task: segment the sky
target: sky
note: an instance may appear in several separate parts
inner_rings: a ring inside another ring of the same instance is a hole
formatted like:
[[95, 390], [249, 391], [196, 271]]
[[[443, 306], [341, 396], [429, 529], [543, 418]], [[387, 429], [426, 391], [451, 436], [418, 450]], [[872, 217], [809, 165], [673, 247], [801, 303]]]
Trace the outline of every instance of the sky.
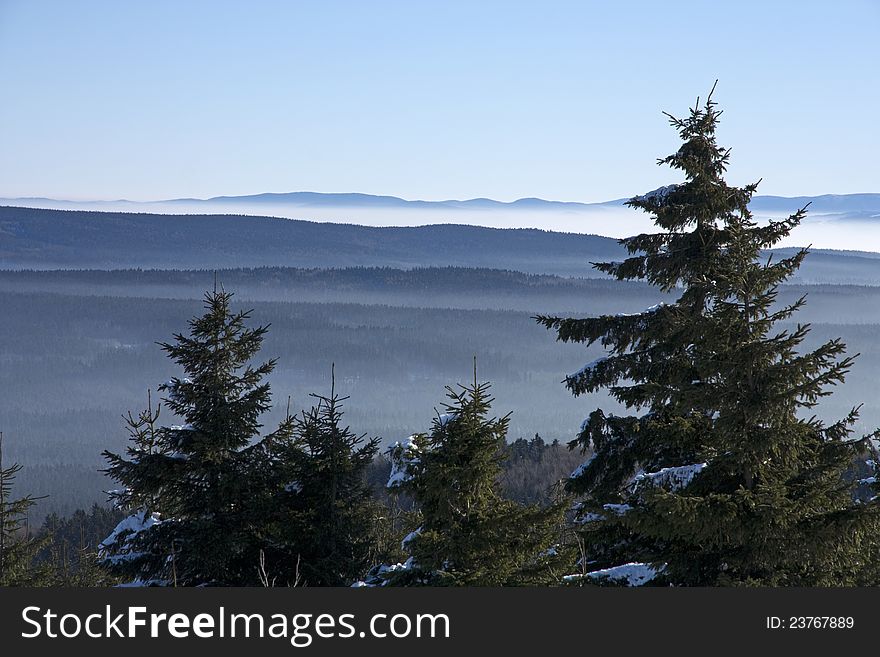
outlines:
[[676, 173], [656, 166], [656, 159], [677, 150], [679, 140], [661, 112], [682, 114], [719, 79], [714, 98], [724, 110], [718, 139], [733, 149], [728, 181], [736, 185], [764, 178], [759, 193], [785, 195], [878, 192], [880, 38], [880, 0], [799, 1], [703, 0], [538, 2], [392, 1], [88, 1], [0, 0], [0, 197], [148, 200], [293, 191], [358, 192], [431, 200], [488, 197], [506, 201], [522, 197], [591, 202], [632, 196], [680, 179]]

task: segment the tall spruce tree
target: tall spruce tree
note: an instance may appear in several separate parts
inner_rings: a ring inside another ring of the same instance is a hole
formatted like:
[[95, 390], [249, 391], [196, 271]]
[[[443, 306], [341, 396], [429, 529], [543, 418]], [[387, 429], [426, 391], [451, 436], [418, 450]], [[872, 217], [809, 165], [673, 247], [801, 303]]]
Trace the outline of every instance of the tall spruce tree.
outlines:
[[37, 499], [33, 495], [12, 499], [12, 488], [17, 475], [23, 467], [17, 463], [4, 467], [3, 458], [3, 432], [0, 432], [0, 586], [34, 585], [38, 580], [33, 567], [33, 556], [41, 546], [26, 530], [28, 512], [36, 503]]
[[585, 318], [537, 317], [560, 341], [602, 345], [608, 353], [565, 379], [575, 396], [604, 388], [626, 407], [642, 414], [621, 416], [597, 410], [590, 414], [572, 445], [591, 455], [567, 483], [570, 490], [583, 498], [578, 519], [584, 555], [579, 581], [603, 584], [758, 585], [846, 585], [873, 580], [868, 563], [876, 559], [877, 503], [858, 501], [848, 470], [864, 443], [851, 437], [858, 410], [830, 426], [804, 414], [844, 378], [853, 361], [838, 338], [800, 354], [810, 325], [787, 324], [806, 301], [802, 298], [789, 305], [777, 304], [778, 287], [795, 272], [808, 253], [804, 248], [788, 258], [775, 259], [764, 251], [789, 235], [805, 216], [805, 208], [782, 220], [756, 223], [747, 207], [758, 183], [732, 188], [723, 179], [731, 152], [716, 143], [715, 131], [720, 113], [710, 96], [682, 119], [667, 115], [683, 141], [677, 152], [659, 161], [683, 173], [684, 181], [629, 200], [628, 205], [651, 214], [660, 231], [620, 240], [630, 255], [625, 261], [594, 265], [619, 280], [643, 280], [678, 298], [636, 314]]
[[419, 510], [420, 526], [404, 538], [402, 547], [409, 557], [405, 564], [381, 567], [372, 581], [388, 585], [488, 586], [540, 584], [552, 581], [561, 558], [557, 548], [564, 512], [561, 502], [543, 508], [537, 505], [524, 506], [501, 496], [499, 478], [510, 416], [490, 417], [492, 401], [488, 383], [478, 383], [475, 376], [474, 384], [457, 389], [447, 388], [449, 400], [435, 419], [430, 433], [413, 436], [407, 445], [398, 444], [391, 449], [392, 469], [389, 487], [409, 495]]
[[277, 443], [273, 453], [277, 454], [282, 486], [274, 506], [275, 524], [273, 544], [277, 546], [266, 566], [267, 581], [278, 585], [300, 583], [307, 586], [346, 586], [352, 584], [375, 560], [372, 537], [374, 524], [381, 516], [381, 509], [366, 481], [366, 472], [378, 450], [379, 439], [356, 434], [343, 424], [343, 404], [348, 398], [337, 395], [333, 374], [329, 396], [311, 395], [317, 403], [296, 418], [290, 440]]
[[205, 314], [190, 321], [189, 335], [176, 334], [172, 343], [161, 343], [161, 347], [186, 375], [160, 386], [166, 407], [183, 420], [183, 425], [158, 426], [158, 411], [149, 410], [128, 419], [132, 441], [125, 457], [106, 451], [107, 473], [124, 487], [114, 494], [115, 503], [133, 511], [100, 546], [105, 560], [118, 575], [146, 583], [187, 586], [259, 584], [260, 557], [265, 541], [267, 513], [276, 491], [277, 468], [272, 463], [273, 443], [286, 441], [292, 435], [294, 420], [288, 416], [275, 431], [260, 439], [260, 416], [270, 408], [270, 385], [263, 380], [275, 367], [274, 359], [255, 366], [249, 364], [259, 351], [268, 327], [247, 328], [250, 312], [232, 312], [230, 292], [215, 290], [205, 295]]

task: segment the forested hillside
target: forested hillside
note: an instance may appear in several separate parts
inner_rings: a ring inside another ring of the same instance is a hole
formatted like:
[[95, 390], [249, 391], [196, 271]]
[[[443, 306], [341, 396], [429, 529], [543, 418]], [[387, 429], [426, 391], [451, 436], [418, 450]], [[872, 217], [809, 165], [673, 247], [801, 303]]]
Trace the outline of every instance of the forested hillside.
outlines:
[[[235, 304], [253, 311], [272, 327], [264, 351], [280, 360], [271, 378], [280, 405], [290, 394], [294, 407], [305, 404], [308, 393], [328, 388], [331, 363], [336, 363], [338, 389], [351, 396], [346, 412], [352, 424], [388, 443], [422, 429], [431, 419], [443, 381], [466, 381], [472, 357], [477, 356], [480, 374], [493, 382], [499, 407], [511, 411], [510, 440], [540, 434], [549, 440], [570, 441], [590, 407], [606, 398], [571, 400], [558, 385], [565, 375], [602, 353], [600, 349], [584, 350], [547, 341], [530, 317], [539, 311], [580, 314], [637, 312], [668, 298], [643, 283], [528, 275], [517, 272], [458, 268], [400, 270], [387, 268], [327, 270], [263, 269], [217, 271], [217, 281], [236, 291]], [[213, 285], [213, 271], [105, 271], [0, 272], [0, 304], [5, 312], [0, 327], [0, 382], [6, 391], [0, 400], [9, 456], [30, 466], [19, 475], [18, 490], [50, 495], [30, 512], [37, 523], [49, 511], [67, 512], [103, 499], [109, 483], [97, 472], [102, 448], [118, 448], [126, 438], [120, 409], [137, 408], [157, 386], [175, 374], [155, 343], [179, 328], [181, 321], [199, 311], [202, 292]], [[801, 320], [815, 322], [811, 340], [840, 335], [860, 356], [847, 383], [821, 407], [820, 414], [830, 418], [862, 400], [858, 392], [871, 388], [880, 353], [874, 338], [880, 324], [880, 287], [788, 285], [781, 289], [780, 304], [808, 294]], [[863, 409], [863, 427], [880, 424], [880, 410], [868, 402]]]
[[[625, 254], [615, 239], [590, 234], [554, 232], [531, 228], [505, 229], [449, 224], [408, 227], [376, 227], [243, 215], [179, 215], [74, 211], [0, 206], [0, 269], [214, 269], [268, 267], [321, 268], [384, 267], [403, 269], [426, 267], [448, 267], [487, 268], [578, 277], [601, 278], [589, 263], [620, 258]], [[816, 249], [793, 279], [807, 283], [880, 284], [880, 260], [872, 253]], [[616, 233], [613, 216], [596, 225], [597, 232]], [[782, 255], [791, 249], [779, 249]]]

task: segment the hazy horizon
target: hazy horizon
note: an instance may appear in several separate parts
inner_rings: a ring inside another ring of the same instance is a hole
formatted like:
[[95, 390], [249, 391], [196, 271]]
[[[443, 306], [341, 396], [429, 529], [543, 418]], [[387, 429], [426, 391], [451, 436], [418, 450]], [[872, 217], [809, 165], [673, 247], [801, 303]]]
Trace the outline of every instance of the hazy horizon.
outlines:
[[[824, 3], [770, 4], [749, 0], [732, 5], [676, 0], [672, 2], [590, 3], [559, 1], [535, 5], [505, 2], [421, 4], [397, 1], [304, 3], [152, 2], [147, 5], [91, 0], [73, 4], [48, 0], [0, 0], [0, 84], [10, 101], [0, 105], [0, 197], [157, 199], [262, 193], [268, 189], [357, 190], [423, 199], [532, 197], [593, 202], [625, 197], [675, 181], [655, 160], [678, 148], [678, 137], [661, 112], [682, 115], [719, 80], [715, 98], [725, 111], [719, 131], [719, 143], [734, 148], [728, 180], [740, 186], [763, 177], [762, 193], [780, 195], [857, 192], [875, 187], [874, 158], [880, 147], [880, 133], [864, 129], [880, 101], [880, 88], [869, 84], [880, 49], [874, 34], [880, 6], [866, 0], [852, 0], [829, 7]], [[745, 34], [749, 35], [749, 48], [729, 47]]]
[[[588, 234], [619, 239], [636, 234], [655, 232], [657, 228], [650, 215], [620, 205], [600, 204], [539, 210], [507, 206], [488, 208], [412, 207], [376, 207], [349, 205], [310, 206], [288, 203], [226, 201], [160, 202], [119, 202], [107, 201], [87, 202], [49, 201], [45, 199], [18, 199], [12, 204], [27, 207], [72, 210], [179, 215], [233, 215], [270, 217], [327, 223], [350, 224], [374, 227], [411, 227], [446, 224], [500, 228], [532, 228], [554, 232]], [[779, 243], [779, 247], [811, 246], [815, 248], [852, 251], [880, 252], [880, 207], [875, 211], [858, 213], [808, 212], [807, 218], [786, 238]], [[754, 212], [758, 221], [785, 216], [798, 210], [798, 204], [792, 203], [790, 209]]]

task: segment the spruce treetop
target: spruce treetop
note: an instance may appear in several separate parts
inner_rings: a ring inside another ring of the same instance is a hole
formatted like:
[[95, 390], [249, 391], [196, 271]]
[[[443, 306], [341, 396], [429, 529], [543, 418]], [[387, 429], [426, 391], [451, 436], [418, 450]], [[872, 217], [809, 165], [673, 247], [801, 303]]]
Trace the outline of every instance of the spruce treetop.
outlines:
[[683, 173], [684, 181], [629, 200], [628, 206], [650, 213], [659, 231], [620, 240], [630, 256], [623, 261], [593, 265], [619, 280], [644, 280], [666, 294], [671, 300], [635, 314], [581, 318], [537, 317], [538, 322], [557, 333], [557, 340], [602, 346], [607, 354], [565, 378], [566, 387], [575, 395], [606, 389], [623, 406], [642, 415], [613, 415], [598, 409], [590, 414], [572, 444], [590, 457], [570, 478], [568, 488], [583, 497], [579, 512], [585, 571], [577, 582], [616, 583], [614, 574], [627, 570], [653, 574], [638, 583], [708, 584], [749, 583], [810, 585], [864, 581], [866, 558], [856, 547], [876, 549], [877, 506], [858, 499], [849, 469], [869, 438], [851, 439], [858, 409], [829, 426], [815, 417], [801, 417], [845, 378], [854, 361], [838, 338], [802, 352], [810, 326], [790, 322], [806, 300], [779, 305], [779, 287], [793, 275], [809, 252], [802, 248], [786, 259], [768, 255], [766, 250], [791, 234], [805, 216], [806, 207], [783, 219], [757, 222], [747, 207], [759, 183], [733, 188], [724, 179], [731, 152], [717, 144], [715, 133], [720, 113], [711, 95], [682, 119], [667, 115], [683, 141], [677, 152], [657, 162]]
[[403, 539], [402, 549], [410, 556], [405, 563], [380, 569], [377, 582], [400, 585], [491, 586], [548, 582], [551, 564], [560, 557], [552, 547], [558, 536], [564, 508], [560, 503], [548, 507], [524, 506], [503, 498], [500, 491], [502, 448], [505, 443], [510, 416], [492, 417], [490, 384], [477, 382], [476, 371], [473, 384], [446, 388], [448, 400], [433, 420], [430, 433], [414, 435], [406, 445], [396, 445], [391, 451], [393, 468], [389, 486], [395, 490], [402, 490], [412, 497], [418, 510], [419, 526]]
[[183, 425], [158, 426], [159, 408], [127, 417], [131, 441], [125, 456], [105, 452], [108, 474], [124, 487], [112, 494], [114, 503], [133, 512], [101, 546], [105, 561], [121, 575], [145, 582], [181, 585], [233, 583], [256, 583], [263, 520], [277, 487], [277, 469], [273, 461], [274, 445], [290, 440], [295, 420], [288, 415], [273, 432], [260, 438], [260, 416], [271, 407], [270, 385], [263, 379], [274, 370], [275, 360], [252, 365], [269, 327], [248, 327], [250, 312], [231, 310], [232, 295], [221, 288], [205, 295], [205, 314], [189, 321], [189, 335], [176, 334], [172, 343], [159, 344], [184, 373], [159, 387], [166, 407], [183, 420]]

